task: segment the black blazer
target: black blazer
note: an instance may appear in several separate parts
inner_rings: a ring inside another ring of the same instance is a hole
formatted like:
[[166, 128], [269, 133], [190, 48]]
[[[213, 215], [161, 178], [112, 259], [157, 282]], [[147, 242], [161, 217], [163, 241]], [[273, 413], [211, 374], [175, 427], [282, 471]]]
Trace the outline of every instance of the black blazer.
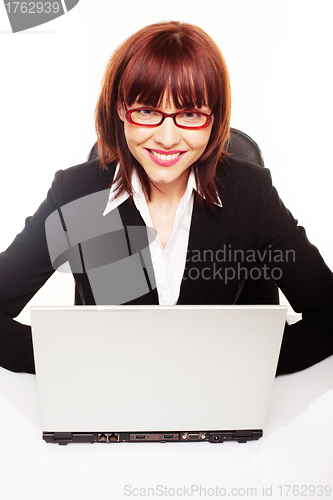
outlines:
[[[195, 199], [189, 239], [187, 261], [179, 296], [178, 304], [227, 304], [244, 303], [244, 286], [249, 275], [256, 281], [261, 268], [264, 281], [271, 275], [283, 292], [296, 312], [302, 312], [302, 319], [295, 324], [286, 326], [277, 373], [287, 373], [303, 369], [333, 354], [333, 275], [324, 262], [316, 247], [310, 244], [303, 229], [284, 206], [272, 184], [269, 170], [235, 159], [229, 158], [224, 160], [227, 165], [227, 175], [219, 174], [221, 185], [219, 192], [223, 207], [217, 207], [215, 213]], [[99, 298], [94, 288], [90, 270], [93, 266], [85, 266], [78, 234], [84, 235], [87, 227], [99, 234], [106, 232], [102, 227], [113, 215], [102, 216], [107, 202], [108, 190], [114, 174], [113, 167], [109, 172], [101, 171], [97, 160], [57, 172], [46, 199], [33, 216], [26, 219], [25, 227], [7, 250], [0, 255], [0, 365], [14, 371], [34, 372], [34, 367], [30, 328], [13, 320], [36, 292], [54, 272], [54, 267], [68, 257], [71, 263], [76, 285], [75, 304], [112, 303], [106, 286]], [[141, 304], [158, 304], [158, 297], [149, 265], [141, 259], [141, 272], [146, 280], [147, 288], [142, 295], [123, 302]], [[123, 227], [144, 226], [142, 218], [131, 201], [127, 200], [118, 208]], [[55, 215], [53, 243], [54, 255], [50, 255], [46, 237], [45, 222], [51, 214]], [[252, 297], [247, 294], [246, 303], [267, 303], [263, 295]], [[121, 285], [121, 278], [115, 285], [106, 271], [106, 283], [116, 291]], [[76, 240], [66, 254], [66, 244], [77, 229]], [[128, 249], [131, 254], [131, 242], [126, 231]], [[101, 256], [100, 268], [106, 264]], [[73, 208], [68, 216], [68, 206]], [[78, 258], [82, 265], [79, 270]]]

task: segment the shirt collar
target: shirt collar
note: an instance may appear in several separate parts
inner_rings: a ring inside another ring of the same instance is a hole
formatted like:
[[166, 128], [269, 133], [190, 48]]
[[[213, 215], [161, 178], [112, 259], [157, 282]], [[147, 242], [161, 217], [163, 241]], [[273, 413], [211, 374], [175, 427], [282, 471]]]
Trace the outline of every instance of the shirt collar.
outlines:
[[[119, 206], [129, 198], [130, 196], [128, 192], [124, 192], [116, 197], [117, 183], [112, 183], [110, 190], [108, 200], [106, 207], [103, 213], [103, 217]], [[139, 203], [144, 197], [144, 195], [139, 177], [135, 168], [134, 168], [132, 173], [132, 177], [131, 181], [133, 189], [133, 196], [134, 202], [137, 206], [136, 199]], [[187, 185], [186, 192], [189, 198], [191, 194], [193, 189], [197, 191], [197, 188], [194, 171], [191, 169]], [[114, 177], [115, 179], [119, 171], [119, 164], [118, 164], [115, 171]], [[218, 199], [218, 203], [215, 204], [220, 207], [223, 206], [219, 196]]]

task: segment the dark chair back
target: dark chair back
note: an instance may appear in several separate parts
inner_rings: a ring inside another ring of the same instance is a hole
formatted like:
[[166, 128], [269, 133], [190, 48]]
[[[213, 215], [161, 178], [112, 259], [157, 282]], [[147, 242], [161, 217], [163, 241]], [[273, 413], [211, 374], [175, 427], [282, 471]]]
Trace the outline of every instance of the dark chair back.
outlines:
[[230, 137], [228, 146], [227, 151], [232, 154], [233, 157], [243, 160], [249, 161], [257, 164], [264, 167], [264, 162], [262, 154], [260, 149], [257, 143], [250, 137], [244, 133], [236, 129], [230, 128]]

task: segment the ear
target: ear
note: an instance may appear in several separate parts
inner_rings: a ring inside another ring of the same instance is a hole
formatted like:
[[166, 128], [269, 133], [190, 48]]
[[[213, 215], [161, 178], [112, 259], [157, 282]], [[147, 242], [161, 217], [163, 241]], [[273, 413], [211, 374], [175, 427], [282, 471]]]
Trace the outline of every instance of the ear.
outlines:
[[124, 122], [125, 120], [125, 112], [124, 107], [122, 103], [123, 102], [118, 101], [117, 106], [117, 110], [119, 118]]

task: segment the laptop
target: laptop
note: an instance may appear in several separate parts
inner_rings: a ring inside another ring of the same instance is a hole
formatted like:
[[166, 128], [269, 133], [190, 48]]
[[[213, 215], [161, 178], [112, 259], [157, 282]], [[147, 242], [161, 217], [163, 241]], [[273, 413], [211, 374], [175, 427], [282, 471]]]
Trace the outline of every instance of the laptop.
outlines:
[[107, 306], [31, 307], [32, 331], [43, 440], [49, 443], [67, 444], [71, 442], [108, 443], [135, 442], [201, 442], [221, 443], [225, 441], [245, 442], [258, 439], [262, 436], [278, 359], [287, 311], [287, 306]]

